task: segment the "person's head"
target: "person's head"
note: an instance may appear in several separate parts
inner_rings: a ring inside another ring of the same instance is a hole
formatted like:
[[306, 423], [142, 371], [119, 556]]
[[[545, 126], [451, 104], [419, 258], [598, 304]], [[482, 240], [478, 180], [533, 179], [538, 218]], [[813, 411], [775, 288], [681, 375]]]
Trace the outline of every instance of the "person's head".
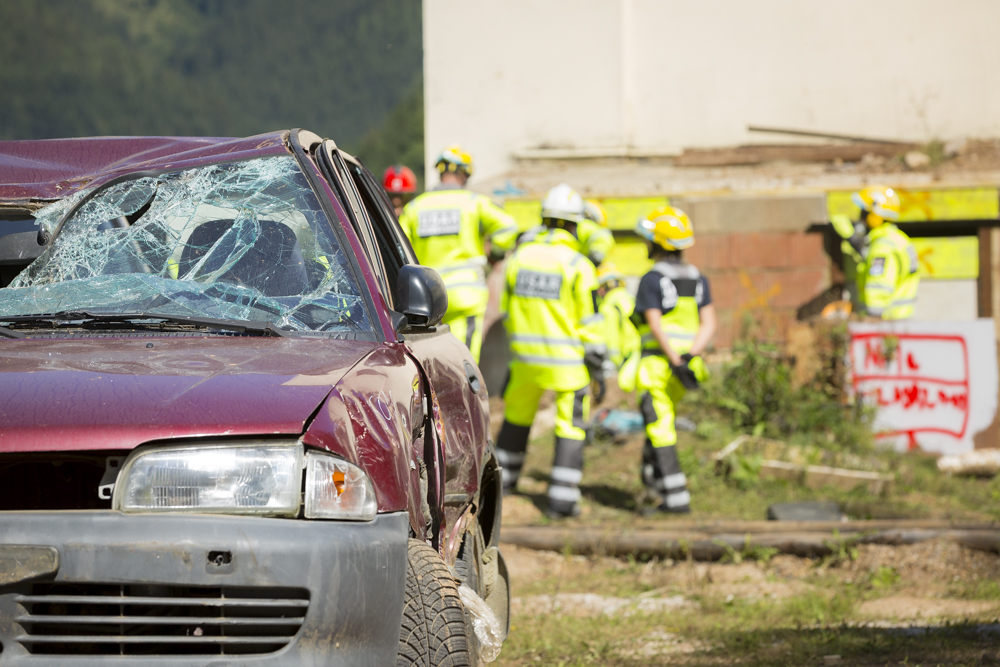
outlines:
[[597, 271], [598, 291], [599, 296], [603, 298], [606, 294], [612, 290], [625, 285], [625, 276], [613, 263], [605, 261], [601, 264]]
[[692, 223], [686, 213], [676, 207], [666, 206], [652, 212], [646, 217], [639, 220], [636, 225], [635, 232], [646, 241], [650, 259], [662, 259], [679, 260], [683, 250], [693, 246], [695, 241]]
[[901, 205], [898, 193], [892, 188], [882, 185], [870, 185], [852, 195], [852, 202], [860, 208], [861, 212], [860, 218], [870, 230], [888, 221], [895, 221], [899, 219], [901, 209]]
[[602, 205], [597, 200], [584, 200], [584, 217], [596, 223], [602, 227], [608, 227], [607, 215]]
[[542, 203], [541, 215], [543, 224], [547, 227], [555, 229], [563, 229], [576, 236], [577, 224], [584, 219], [584, 202], [581, 196], [567, 184], [559, 184], [548, 192]]
[[401, 214], [404, 206], [415, 196], [417, 188], [417, 182], [415, 174], [407, 166], [395, 165], [387, 168], [383, 176], [383, 186], [394, 208], [397, 217]]
[[445, 149], [439, 156], [436, 162], [436, 167], [440, 175], [441, 183], [464, 186], [473, 172], [473, 157], [456, 144]]

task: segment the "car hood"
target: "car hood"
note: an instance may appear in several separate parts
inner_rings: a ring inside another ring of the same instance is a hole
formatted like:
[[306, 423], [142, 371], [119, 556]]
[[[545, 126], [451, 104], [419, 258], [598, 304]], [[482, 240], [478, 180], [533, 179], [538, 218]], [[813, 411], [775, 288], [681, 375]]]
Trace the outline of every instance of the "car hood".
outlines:
[[0, 338], [0, 452], [74, 450], [126, 450], [152, 440], [198, 437], [282, 434], [298, 436], [315, 410], [346, 371], [375, 346], [372, 342], [297, 338], [206, 336], [182, 337], [115, 337], [11, 340]]

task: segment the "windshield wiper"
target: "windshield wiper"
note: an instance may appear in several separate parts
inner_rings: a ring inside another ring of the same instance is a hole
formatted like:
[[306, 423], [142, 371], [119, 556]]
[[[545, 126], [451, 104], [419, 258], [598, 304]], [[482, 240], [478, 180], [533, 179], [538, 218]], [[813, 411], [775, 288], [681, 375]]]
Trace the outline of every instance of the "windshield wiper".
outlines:
[[[30, 324], [44, 322], [50, 322], [53, 328], [62, 325], [79, 323], [82, 325], [100, 323], [120, 323], [149, 328], [161, 327], [165, 323], [265, 336], [288, 336], [286, 332], [267, 321], [245, 321], [196, 317], [156, 313], [93, 313], [86, 311], [64, 311], [59, 313], [10, 316], [0, 316], [0, 322], [14, 324]], [[159, 324], [142, 320], [160, 320]]]
[[9, 329], [0, 325], [0, 337], [4, 337], [17, 339], [21, 339], [26, 337], [25, 335]]

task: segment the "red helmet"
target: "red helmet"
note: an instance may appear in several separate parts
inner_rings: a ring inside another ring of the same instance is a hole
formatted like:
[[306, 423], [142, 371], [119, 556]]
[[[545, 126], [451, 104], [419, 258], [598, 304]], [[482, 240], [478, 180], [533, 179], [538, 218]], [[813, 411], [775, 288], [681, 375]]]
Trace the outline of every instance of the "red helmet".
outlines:
[[416, 192], [417, 188], [417, 181], [414, 172], [406, 166], [399, 165], [395, 165], [387, 168], [383, 176], [383, 186], [386, 192], [393, 194], [411, 194]]

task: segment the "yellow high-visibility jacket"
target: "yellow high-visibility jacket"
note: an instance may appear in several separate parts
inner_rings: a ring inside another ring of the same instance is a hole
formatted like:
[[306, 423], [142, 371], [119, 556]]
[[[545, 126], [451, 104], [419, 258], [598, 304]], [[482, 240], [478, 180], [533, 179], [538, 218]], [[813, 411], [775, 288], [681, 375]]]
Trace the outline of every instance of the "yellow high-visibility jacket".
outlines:
[[690, 351], [700, 327], [700, 307], [706, 304], [704, 294], [707, 290], [706, 284], [697, 268], [692, 265], [660, 261], [644, 276], [640, 284], [640, 298], [633, 313], [633, 319], [641, 338], [642, 356], [664, 356], [663, 352], [657, 340], [653, 335], [641, 309], [649, 305], [640, 303], [644, 283], [658, 284], [662, 301], [654, 306], [662, 310], [661, 326], [672, 348], [680, 355]]
[[588, 329], [595, 329], [599, 332], [607, 347], [608, 358], [617, 368], [621, 367], [625, 360], [635, 351], [639, 349], [640, 337], [631, 319], [635, 306], [635, 300], [624, 286], [612, 289], [599, 301], [598, 310], [594, 317], [592, 325], [588, 323]]
[[914, 313], [919, 282], [919, 266], [916, 251], [908, 236], [892, 223], [883, 223], [869, 232], [867, 236], [868, 251], [857, 272], [858, 292], [863, 301], [868, 314], [891, 320], [911, 318]]
[[599, 333], [586, 329], [587, 320], [594, 315], [593, 292], [597, 286], [595, 269], [592, 263], [578, 251], [579, 243], [575, 236], [562, 229], [553, 229], [537, 235], [533, 240], [519, 246], [507, 262], [504, 289], [500, 299], [514, 364], [530, 366], [536, 385], [558, 391], [575, 391], [589, 383], [589, 375], [584, 363], [585, 352], [591, 349], [604, 352], [604, 345]]
[[399, 218], [400, 224], [421, 263], [435, 269], [442, 277], [448, 290], [449, 304], [447, 318], [484, 313], [489, 296], [485, 279], [487, 260], [484, 254], [484, 239], [489, 236], [494, 254], [501, 256], [515, 244], [518, 231], [516, 221], [486, 197], [461, 188], [444, 186], [420, 195], [408, 204]]
[[[581, 252], [596, 266], [600, 265], [615, 247], [616, 242], [610, 229], [603, 227], [587, 218], [577, 223], [577, 230], [576, 234]], [[520, 238], [522, 243], [534, 240], [538, 235], [546, 233], [547, 229], [544, 225], [538, 225], [524, 232]]]

